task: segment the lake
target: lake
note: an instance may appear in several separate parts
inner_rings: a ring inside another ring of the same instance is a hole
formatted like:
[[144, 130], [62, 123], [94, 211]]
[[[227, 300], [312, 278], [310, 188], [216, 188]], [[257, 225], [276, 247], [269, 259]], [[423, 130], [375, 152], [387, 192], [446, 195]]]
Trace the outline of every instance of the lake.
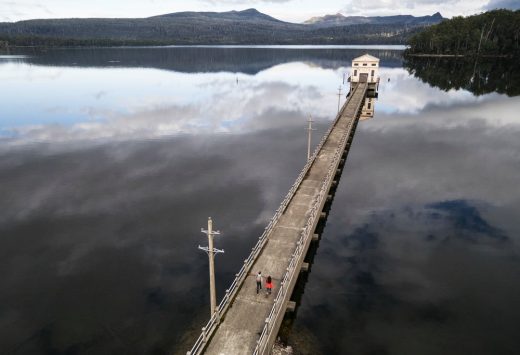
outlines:
[[339, 98], [344, 101], [352, 59], [367, 52], [381, 59], [381, 83], [373, 117], [360, 122], [320, 242], [309, 254], [310, 272], [301, 278], [294, 296], [299, 302], [295, 315], [286, 317], [279, 336], [299, 354], [517, 354], [520, 344], [517, 333], [520, 315], [520, 96], [517, 64], [489, 65], [481, 63], [411, 62], [402, 59], [402, 47], [184, 47], [49, 49], [15, 49], [0, 55], [0, 280], [0, 353], [21, 354], [185, 354], [209, 318], [208, 256], [196, 247], [208, 245], [200, 230], [211, 215], [214, 227], [222, 232], [214, 246], [226, 252], [216, 257], [217, 296], [219, 300], [304, 165], [307, 152], [306, 121], [310, 114], [315, 122], [313, 145], [317, 144], [335, 117]]

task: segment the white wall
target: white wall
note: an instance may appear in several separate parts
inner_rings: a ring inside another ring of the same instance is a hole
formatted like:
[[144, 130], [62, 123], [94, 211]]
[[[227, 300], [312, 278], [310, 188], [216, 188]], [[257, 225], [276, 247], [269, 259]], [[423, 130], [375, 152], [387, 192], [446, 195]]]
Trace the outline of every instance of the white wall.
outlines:
[[371, 61], [353, 61], [353, 65], [351, 71], [351, 82], [359, 82], [360, 74], [368, 74], [368, 82], [373, 83], [377, 82], [379, 75], [379, 63]]

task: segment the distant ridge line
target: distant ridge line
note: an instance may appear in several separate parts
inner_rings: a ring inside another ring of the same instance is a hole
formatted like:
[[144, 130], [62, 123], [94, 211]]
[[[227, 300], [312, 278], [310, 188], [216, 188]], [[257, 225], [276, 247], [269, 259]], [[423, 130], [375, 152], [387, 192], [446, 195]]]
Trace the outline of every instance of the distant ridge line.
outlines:
[[370, 18], [352, 17], [361, 23], [351, 23], [350, 17], [337, 17], [338, 24], [315, 19], [313, 24], [300, 24], [281, 21], [252, 8], [240, 11], [214, 12], [179, 12], [143, 18], [99, 18], [37, 19], [5, 23], [0, 23], [0, 40], [14, 46], [75, 46], [154, 45], [333, 45], [356, 44], [404, 44], [409, 37], [424, 27], [442, 21], [443, 17], [439, 14], [417, 18], [409, 15]]

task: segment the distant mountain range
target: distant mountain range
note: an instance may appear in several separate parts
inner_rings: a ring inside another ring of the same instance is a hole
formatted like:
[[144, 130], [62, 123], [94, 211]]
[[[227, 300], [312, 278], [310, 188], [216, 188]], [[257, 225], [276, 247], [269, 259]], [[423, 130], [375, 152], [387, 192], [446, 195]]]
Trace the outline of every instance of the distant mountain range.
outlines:
[[305, 24], [312, 25], [316, 27], [329, 27], [344, 26], [366, 24], [377, 24], [381, 25], [386, 24], [406, 24], [410, 26], [426, 26], [438, 23], [444, 20], [441, 14], [438, 12], [430, 16], [415, 17], [411, 15], [407, 15], [367, 17], [359, 16], [345, 16], [339, 13], [335, 15], [327, 15], [320, 17], [314, 17], [304, 22]]
[[6, 41], [11, 45], [132, 45], [140, 44], [147, 45], [159, 45], [174, 44], [180, 45], [199, 44], [397, 44], [404, 43], [407, 38], [421, 28], [443, 21], [443, 17], [438, 13], [431, 16], [415, 17], [410, 15], [382, 17], [346, 17], [340, 14], [311, 19], [302, 24], [284, 22], [253, 9], [216, 13], [218, 12], [180, 12], [145, 18], [126, 19], [128, 18], [111, 19], [107, 18], [30, 20], [11, 23], [0, 23], [0, 41]]

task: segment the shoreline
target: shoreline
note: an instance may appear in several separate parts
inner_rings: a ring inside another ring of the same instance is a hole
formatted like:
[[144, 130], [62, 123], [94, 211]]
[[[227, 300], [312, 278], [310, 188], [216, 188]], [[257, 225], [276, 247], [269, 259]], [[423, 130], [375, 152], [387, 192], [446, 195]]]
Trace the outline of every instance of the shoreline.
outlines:
[[162, 48], [166, 47], [177, 48], [191, 48], [195, 47], [204, 48], [277, 48], [312, 49], [380, 49], [403, 50], [407, 50], [407, 45], [401, 44], [172, 44], [153, 44], [145, 45], [141, 44], [121, 45], [116, 44], [112, 45], [97, 45], [72, 45], [68, 46], [52, 45], [10, 45], [6, 47], [0, 47], [0, 49], [15, 48], [98, 48], [133, 48], [137, 47], [144, 48]]
[[513, 54], [507, 55], [487, 55], [465, 54], [431, 54], [419, 53], [415, 54], [405, 53], [405, 56], [410, 57], [434, 58], [474, 58], [478, 57], [485, 58], [513, 58], [514, 56]]

